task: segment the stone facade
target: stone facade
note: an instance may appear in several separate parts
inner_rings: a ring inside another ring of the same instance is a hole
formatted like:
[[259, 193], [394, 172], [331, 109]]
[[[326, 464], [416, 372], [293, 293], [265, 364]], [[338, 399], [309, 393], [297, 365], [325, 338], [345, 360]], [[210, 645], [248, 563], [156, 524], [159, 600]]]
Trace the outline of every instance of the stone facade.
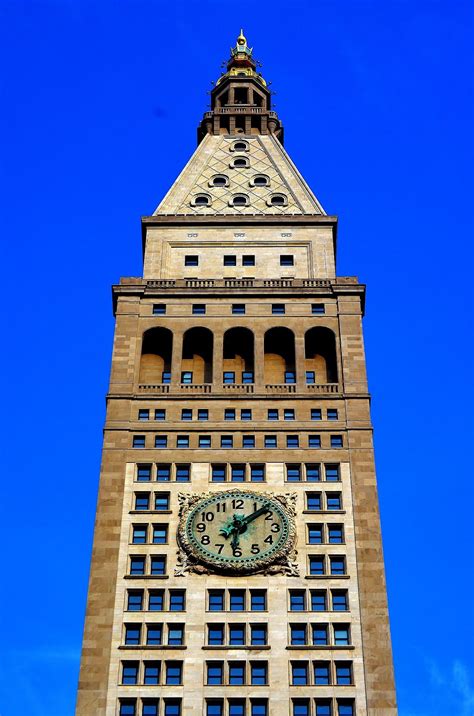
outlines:
[[[113, 288], [116, 323], [88, 601], [76, 716], [192, 716], [340, 715], [395, 716], [396, 708], [362, 328], [365, 289], [354, 277], [335, 277], [336, 218], [327, 216], [281, 147], [282, 130], [271, 109], [240, 38], [226, 76], [214, 91], [214, 116], [203, 119], [198, 150], [153, 216], [143, 219], [144, 278], [126, 278]], [[177, 541], [179, 494], [218, 492], [235, 487], [257, 492], [296, 495], [296, 573], [261, 572], [245, 576], [180, 570], [180, 550]], [[267, 119], [257, 128], [254, 105], [222, 129], [222, 87], [246, 91], [254, 85], [263, 98], [258, 106]], [[240, 54], [247, 72], [245, 82], [234, 71]], [[235, 155], [250, 159], [243, 168], [230, 169]], [[246, 193], [249, 204], [232, 206], [237, 193]], [[254, 177], [267, 175], [269, 184], [253, 188]], [[222, 175], [219, 186], [208, 186], [214, 176]], [[204, 204], [195, 203], [201, 195], [209, 195]], [[272, 206], [272, 196], [284, 196]]]

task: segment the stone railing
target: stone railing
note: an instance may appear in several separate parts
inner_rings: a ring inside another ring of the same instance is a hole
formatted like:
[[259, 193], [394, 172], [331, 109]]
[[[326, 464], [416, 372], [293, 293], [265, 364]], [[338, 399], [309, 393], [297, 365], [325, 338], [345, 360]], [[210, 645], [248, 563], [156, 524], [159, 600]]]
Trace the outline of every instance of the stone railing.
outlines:
[[139, 384], [138, 387], [139, 392], [149, 392], [167, 394], [170, 392], [170, 384]]
[[184, 392], [203, 393], [211, 393], [212, 389], [212, 384], [180, 384], [180, 390]]
[[266, 384], [265, 387], [266, 392], [271, 393], [296, 393], [296, 384]]
[[149, 280], [146, 282], [147, 288], [152, 289], [157, 288], [161, 289], [172, 288], [285, 288], [289, 287], [300, 288], [326, 288], [331, 286], [335, 282], [330, 279], [293, 279], [289, 278], [269, 279], [234, 278], [214, 279], [169, 279]]
[[308, 384], [306, 387], [308, 392], [312, 392], [321, 394], [334, 393], [339, 393], [339, 384], [335, 383], [329, 383], [327, 384]]
[[254, 384], [223, 384], [222, 388], [224, 393], [238, 393], [236, 394], [248, 393], [246, 394], [254, 393]]

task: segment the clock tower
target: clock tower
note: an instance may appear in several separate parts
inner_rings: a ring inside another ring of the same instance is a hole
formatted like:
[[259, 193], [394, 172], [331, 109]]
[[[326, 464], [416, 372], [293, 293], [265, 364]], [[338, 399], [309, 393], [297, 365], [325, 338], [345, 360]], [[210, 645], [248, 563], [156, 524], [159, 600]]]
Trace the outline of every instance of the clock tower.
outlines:
[[197, 127], [198, 148], [153, 214], [142, 219], [144, 278], [124, 278], [112, 288], [116, 324], [76, 716], [396, 716], [396, 707], [362, 327], [365, 288], [354, 276], [335, 276], [336, 217], [327, 214], [283, 148], [283, 126], [271, 103], [271, 94], [241, 30], [226, 67], [211, 91], [211, 107]]

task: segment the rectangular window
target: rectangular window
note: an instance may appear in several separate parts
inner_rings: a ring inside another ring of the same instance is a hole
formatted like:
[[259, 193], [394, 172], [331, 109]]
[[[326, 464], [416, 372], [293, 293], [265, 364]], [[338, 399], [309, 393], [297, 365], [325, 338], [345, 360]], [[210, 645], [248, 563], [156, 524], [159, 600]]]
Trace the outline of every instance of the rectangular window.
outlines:
[[231, 482], [245, 482], [245, 465], [241, 464], [231, 464]]
[[337, 716], [354, 716], [355, 712], [354, 701], [351, 699], [337, 699]]
[[276, 421], [279, 420], [279, 414], [278, 409], [268, 409], [267, 414], [267, 419], [272, 421]]
[[229, 626], [229, 645], [234, 646], [241, 646], [245, 645], [245, 625], [241, 624], [233, 624]]
[[147, 637], [146, 644], [152, 646], [157, 646], [162, 644], [162, 625], [157, 624], [147, 625]]
[[171, 590], [169, 600], [169, 611], [176, 611], [181, 612], [185, 611], [185, 590]]
[[262, 625], [250, 624], [250, 644], [254, 646], [261, 646], [267, 644], [267, 625]]
[[338, 410], [336, 409], [327, 409], [327, 419], [330, 420], [334, 421], [338, 420]]
[[313, 434], [308, 436], [308, 446], [311, 448], [316, 448], [316, 449], [321, 447], [321, 440], [320, 435], [317, 435]]
[[315, 420], [314, 421], [323, 419], [322, 418], [322, 414], [321, 409], [311, 409], [311, 420]]
[[330, 575], [342, 575], [346, 574], [346, 564], [345, 557], [341, 556], [329, 556], [330, 564]]
[[264, 447], [267, 448], [276, 448], [277, 446], [277, 436], [275, 435], [265, 435], [264, 438]]
[[166, 662], [166, 676], [165, 685], [180, 685], [182, 682], [182, 662]]
[[224, 412], [224, 420], [227, 421], [234, 421], [236, 416], [236, 414], [235, 409], [225, 409]]
[[160, 669], [160, 662], [144, 662], [144, 670], [143, 683], [146, 685], [158, 685], [159, 681]]
[[150, 481], [151, 479], [151, 465], [137, 465], [137, 481]]
[[285, 304], [272, 304], [272, 314], [275, 315], [284, 315], [285, 313]]
[[181, 414], [181, 420], [184, 421], [191, 421], [192, 419], [192, 409], [182, 409]]
[[244, 315], [245, 313], [245, 304], [233, 304], [232, 307], [232, 314], [235, 315]]
[[316, 716], [332, 716], [333, 713], [332, 708], [332, 703], [330, 699], [316, 699]]
[[151, 575], [160, 576], [165, 575], [166, 571], [166, 557], [162, 555], [157, 556], [152, 556], [150, 562], [151, 566], [150, 573]]
[[296, 700], [293, 700], [293, 705], [292, 716], [310, 716], [310, 705], [308, 699], [300, 699]]
[[208, 409], [198, 409], [198, 421], [207, 421], [209, 418], [209, 413]]
[[184, 371], [182, 372], [181, 373], [181, 384], [192, 384], [193, 380], [193, 372], [189, 371]]
[[327, 510], [341, 510], [342, 506], [341, 493], [337, 493], [326, 493], [327, 506]]
[[223, 662], [207, 662], [207, 679], [206, 681], [207, 685], [223, 685]]
[[254, 448], [255, 446], [255, 436], [251, 435], [244, 435], [242, 441], [242, 447], [245, 448]]
[[297, 435], [287, 435], [286, 438], [286, 444], [287, 448], [295, 448], [299, 447], [299, 436]]
[[245, 266], [255, 266], [255, 256], [253, 255], [243, 255], [242, 258], [242, 265]]
[[316, 375], [314, 371], [307, 371], [306, 370], [305, 375], [306, 384], [315, 384], [316, 380]]
[[182, 464], [176, 465], [176, 482], [186, 482], [190, 481], [190, 465]]
[[166, 417], [166, 410], [164, 409], [155, 409], [154, 417], [155, 421], [165, 421]]
[[245, 611], [246, 607], [246, 592], [242, 588], [237, 590], [230, 590], [229, 596], [230, 598], [230, 611]]
[[167, 464], [157, 464], [157, 481], [161, 482], [165, 482], [170, 481], [171, 477], [171, 465]]
[[169, 493], [156, 493], [155, 498], [155, 502], [154, 509], [157, 511], [169, 511]]
[[166, 314], [166, 304], [153, 304], [153, 315], [162, 315]]
[[286, 464], [286, 481], [292, 482], [301, 481], [301, 466], [297, 464]]
[[168, 530], [167, 525], [153, 525], [153, 544], [166, 544], [168, 541]]
[[151, 412], [147, 409], [139, 409], [138, 414], [138, 420], [143, 421], [148, 421], [149, 419], [149, 412]]
[[242, 374], [242, 383], [245, 384], [253, 384], [254, 380], [254, 375], [253, 371], [243, 371]]
[[211, 482], [226, 482], [226, 469], [225, 465], [212, 465], [211, 470]]
[[350, 632], [349, 625], [343, 624], [333, 624], [334, 638], [334, 644], [338, 646], [350, 645], [351, 642], [350, 637]]
[[251, 421], [252, 419], [252, 410], [250, 409], [242, 409], [241, 412], [241, 420], [244, 421]]
[[216, 646], [224, 644], [224, 625], [213, 624], [208, 626], [208, 644], [212, 646], [212, 645], [216, 645]]
[[229, 716], [245, 716], [245, 701], [241, 699], [235, 700], [229, 700]]
[[266, 590], [250, 590], [250, 607], [251, 611], [266, 611]]
[[301, 590], [290, 590], [290, 611], [306, 611], [306, 595], [305, 591]]
[[284, 409], [284, 420], [291, 421], [291, 420], [295, 420], [295, 410], [293, 409]]
[[189, 436], [187, 435], [178, 435], [176, 444], [177, 448], [189, 448]]
[[185, 260], [184, 262], [185, 266], [198, 266], [199, 264], [199, 257], [196, 255], [187, 255], [185, 256]]
[[323, 304], [317, 303], [319, 304], [312, 304], [311, 306], [311, 310], [313, 315], [320, 315], [325, 313], [325, 308], [324, 304]]
[[262, 686], [267, 684], [267, 662], [250, 662], [250, 681], [251, 685]]
[[147, 699], [143, 701], [142, 716], [158, 716], [158, 712], [159, 700], [157, 699]]
[[149, 510], [150, 493], [135, 493], [135, 510]]
[[164, 607], [164, 590], [150, 590], [149, 594], [148, 609], [150, 611], [163, 611]]
[[285, 371], [284, 377], [285, 381], [285, 384], [295, 384], [296, 382], [296, 375], [295, 371]]
[[166, 448], [167, 446], [167, 436], [165, 435], [156, 435], [155, 438], [155, 448]]
[[204, 304], [193, 304], [192, 307], [192, 314], [195, 315], [202, 315], [206, 314], [206, 305]]
[[231, 371], [225, 371], [223, 374], [223, 383], [226, 384], [234, 384], [235, 382], [235, 372]]
[[336, 662], [335, 665], [336, 685], [350, 685], [353, 683], [352, 674], [352, 662]]
[[129, 590], [127, 597], [127, 611], [141, 611], [143, 608], [143, 590]]
[[245, 681], [245, 667], [244, 663], [240, 662], [229, 662], [228, 668], [229, 678], [229, 685], [244, 685]]
[[[207, 700], [206, 703], [206, 716], [223, 716], [224, 712], [223, 702], [219, 700]], [[217, 683], [216, 681], [212, 683]], [[207, 682], [210, 683], [212, 682]]]
[[259, 699], [251, 699], [251, 709], [250, 716], [268, 716], [268, 705], [267, 700]]
[[330, 438], [330, 444], [331, 448], [342, 448], [343, 446], [343, 439], [342, 435], [331, 435]]
[[331, 482], [336, 482], [340, 481], [340, 472], [338, 464], [325, 464], [325, 477], [326, 481]]
[[265, 482], [265, 465], [260, 465], [250, 464], [250, 482]]
[[168, 645], [173, 646], [180, 646], [184, 644], [184, 626], [180, 624], [169, 624], [168, 627]]
[[147, 540], [147, 525], [137, 525], [133, 527], [132, 538], [132, 544], [145, 544]]
[[321, 493], [307, 493], [306, 496], [307, 510], [312, 511], [321, 511]]
[[198, 439], [198, 442], [199, 448], [210, 448], [211, 446], [211, 436], [209, 435], [200, 435]]
[[120, 701], [120, 707], [119, 716], [136, 716], [137, 712], [136, 711], [136, 699], [126, 699]]
[[328, 662], [315, 662], [313, 666], [314, 666], [314, 685], [330, 685], [330, 666]]
[[226, 266], [236, 266], [237, 264], [236, 256], [234, 255], [224, 255], [223, 260], [223, 265]]
[[309, 557], [309, 574], [315, 576], [325, 575], [325, 569], [324, 556], [318, 555], [313, 555]]
[[172, 699], [168, 700], [165, 700], [165, 703], [163, 716], [181, 716], [181, 700]]
[[306, 480], [309, 482], [319, 482], [321, 478], [320, 469], [320, 464], [306, 464], [305, 469], [306, 467]]
[[162, 374], [162, 383], [165, 384], [169, 384], [171, 381], [171, 371], [163, 371]]
[[308, 544], [323, 544], [323, 525], [319, 524], [309, 524], [308, 527]]
[[293, 266], [294, 264], [294, 256], [292, 255], [280, 255], [280, 266]]
[[145, 557], [141, 556], [132, 556], [130, 559], [130, 575], [140, 576], [145, 574]]
[[143, 435], [134, 435], [133, 438], [133, 448], [145, 448], [145, 436]]
[[306, 624], [291, 624], [290, 627], [290, 645], [295, 646], [302, 646], [306, 644]]
[[344, 541], [343, 525], [328, 525], [328, 542], [331, 544], [342, 544]]
[[291, 662], [291, 685], [308, 685], [308, 666], [307, 662]]
[[220, 442], [221, 449], [222, 448], [233, 448], [233, 436], [231, 435], [221, 435]]
[[327, 611], [327, 596], [325, 590], [311, 590], [311, 611]]
[[139, 645], [141, 640], [141, 624], [125, 624], [125, 636], [124, 641], [125, 645]]
[[318, 646], [328, 646], [328, 626], [321, 624], [317, 624], [312, 626], [312, 641], [313, 645]]
[[138, 683], [138, 674], [139, 662], [122, 662], [122, 679], [121, 683], [124, 685], [134, 685]]
[[332, 593], [332, 611], [348, 611], [349, 607], [348, 606], [348, 596], [346, 590], [333, 590]]
[[217, 590], [209, 590], [208, 595], [208, 611], [224, 611], [224, 601], [225, 593], [223, 589]]

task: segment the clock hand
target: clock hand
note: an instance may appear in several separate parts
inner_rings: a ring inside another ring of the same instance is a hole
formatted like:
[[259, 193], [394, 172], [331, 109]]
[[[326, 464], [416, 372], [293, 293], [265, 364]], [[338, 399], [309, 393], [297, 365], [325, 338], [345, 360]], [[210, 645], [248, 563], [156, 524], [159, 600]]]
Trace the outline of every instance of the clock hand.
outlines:
[[242, 523], [242, 525], [246, 525], [261, 515], [266, 513], [269, 512], [270, 505], [268, 503], [258, 510], [243, 518]]

